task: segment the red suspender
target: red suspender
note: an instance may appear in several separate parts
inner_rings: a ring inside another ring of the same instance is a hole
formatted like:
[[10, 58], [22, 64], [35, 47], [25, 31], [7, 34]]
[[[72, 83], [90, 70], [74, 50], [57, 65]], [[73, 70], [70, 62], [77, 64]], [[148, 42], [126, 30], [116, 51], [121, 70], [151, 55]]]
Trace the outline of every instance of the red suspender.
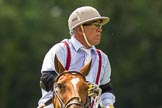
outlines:
[[[96, 79], [96, 84], [98, 84], [100, 76], [101, 70], [101, 66], [102, 62], [101, 53], [99, 49], [96, 49], [97, 53], [98, 53], [99, 59], [98, 71]], [[94, 101], [93, 99], [91, 106], [91, 108], [93, 108], [94, 102]]]
[[98, 53], [99, 59], [98, 71], [96, 80], [96, 84], [98, 84], [100, 76], [101, 70], [101, 66], [102, 62], [101, 53], [99, 49], [96, 49], [97, 53]]
[[69, 70], [71, 59], [71, 55], [70, 48], [67, 42], [66, 41], [62, 42], [64, 43], [67, 49], [67, 56], [65, 69], [68, 70]]
[[[70, 66], [71, 60], [71, 55], [70, 48], [67, 42], [66, 41], [62, 42], [64, 43], [67, 49], [67, 56], [65, 69], [68, 70]], [[102, 62], [101, 53], [99, 49], [96, 49], [97, 53], [98, 53], [99, 59], [98, 71], [96, 79], [96, 84], [98, 84], [100, 76], [101, 70], [101, 66]]]

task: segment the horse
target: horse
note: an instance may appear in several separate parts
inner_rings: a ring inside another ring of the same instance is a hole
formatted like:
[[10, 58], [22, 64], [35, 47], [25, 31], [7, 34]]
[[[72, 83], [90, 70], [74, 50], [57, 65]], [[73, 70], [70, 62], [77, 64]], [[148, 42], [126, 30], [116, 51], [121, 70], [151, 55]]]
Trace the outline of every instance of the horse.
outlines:
[[[91, 98], [92, 96], [96, 96], [96, 94], [99, 94], [99, 88], [93, 84], [89, 82], [87, 82], [85, 76], [89, 73], [91, 64], [91, 61], [86, 65], [81, 68], [79, 72], [75, 71], [69, 71], [65, 69], [59, 60], [56, 54], [54, 59], [55, 69], [58, 74], [58, 77], [55, 79], [53, 87], [53, 98], [51, 99], [53, 104], [54, 108], [89, 108], [91, 104]], [[40, 108], [45, 108], [43, 107], [37, 107]]]
[[73, 71], [69, 71], [65, 70], [65, 69], [61, 63], [58, 59], [56, 55], [54, 60], [55, 62], [55, 68], [57, 72], [59, 75], [56, 79], [54, 84], [53, 87], [53, 104], [54, 108], [88, 108], [90, 105], [90, 101], [88, 95], [88, 87], [89, 87], [87, 82], [85, 78], [85, 76], [89, 73], [90, 69], [91, 62], [90, 62], [82, 68], [81, 68], [80, 72]]

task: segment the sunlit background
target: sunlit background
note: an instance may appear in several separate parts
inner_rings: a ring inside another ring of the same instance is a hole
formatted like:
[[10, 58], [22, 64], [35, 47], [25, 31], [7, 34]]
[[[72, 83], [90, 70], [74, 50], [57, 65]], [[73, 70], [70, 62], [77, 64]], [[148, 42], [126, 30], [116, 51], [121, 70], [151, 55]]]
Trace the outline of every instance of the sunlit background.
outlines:
[[65, 38], [70, 38], [67, 22], [70, 13], [79, 6], [88, 5], [95, 7], [103, 16], [109, 16], [111, 20], [108, 24], [104, 26], [101, 43], [95, 47], [102, 49], [109, 57], [112, 69], [112, 75], [111, 80], [115, 91], [116, 99], [115, 108], [162, 108], [161, 97], [162, 99], [162, 1], [158, 0], [56, 0], [0, 0], [0, 108], [36, 108], [38, 100], [41, 96], [41, 92], [39, 86], [40, 72], [43, 59], [47, 51], [55, 44]]

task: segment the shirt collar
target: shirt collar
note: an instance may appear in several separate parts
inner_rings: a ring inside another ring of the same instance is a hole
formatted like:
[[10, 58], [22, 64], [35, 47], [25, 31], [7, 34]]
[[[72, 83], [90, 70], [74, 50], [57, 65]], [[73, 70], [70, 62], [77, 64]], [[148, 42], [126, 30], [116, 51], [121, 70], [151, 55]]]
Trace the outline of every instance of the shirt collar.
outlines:
[[70, 40], [75, 50], [77, 51], [82, 47], [84, 46], [73, 36], [72, 36]]
[[[75, 50], [77, 51], [81, 48], [84, 47], [74, 36], [73, 37], [72, 35], [70, 40]], [[96, 50], [95, 46], [92, 46], [90, 49], [96, 53], [97, 53]]]

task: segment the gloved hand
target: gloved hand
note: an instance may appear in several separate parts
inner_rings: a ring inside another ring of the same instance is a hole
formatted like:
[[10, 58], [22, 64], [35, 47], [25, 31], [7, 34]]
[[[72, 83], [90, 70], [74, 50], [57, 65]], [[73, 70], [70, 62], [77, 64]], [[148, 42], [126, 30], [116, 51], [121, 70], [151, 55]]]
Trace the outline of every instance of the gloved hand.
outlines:
[[102, 108], [114, 108], [114, 106], [112, 105], [107, 105]]
[[47, 92], [52, 91], [53, 91], [53, 86], [55, 77], [56, 76], [50, 73], [43, 73], [40, 79], [40, 84], [41, 88], [47, 91]]

